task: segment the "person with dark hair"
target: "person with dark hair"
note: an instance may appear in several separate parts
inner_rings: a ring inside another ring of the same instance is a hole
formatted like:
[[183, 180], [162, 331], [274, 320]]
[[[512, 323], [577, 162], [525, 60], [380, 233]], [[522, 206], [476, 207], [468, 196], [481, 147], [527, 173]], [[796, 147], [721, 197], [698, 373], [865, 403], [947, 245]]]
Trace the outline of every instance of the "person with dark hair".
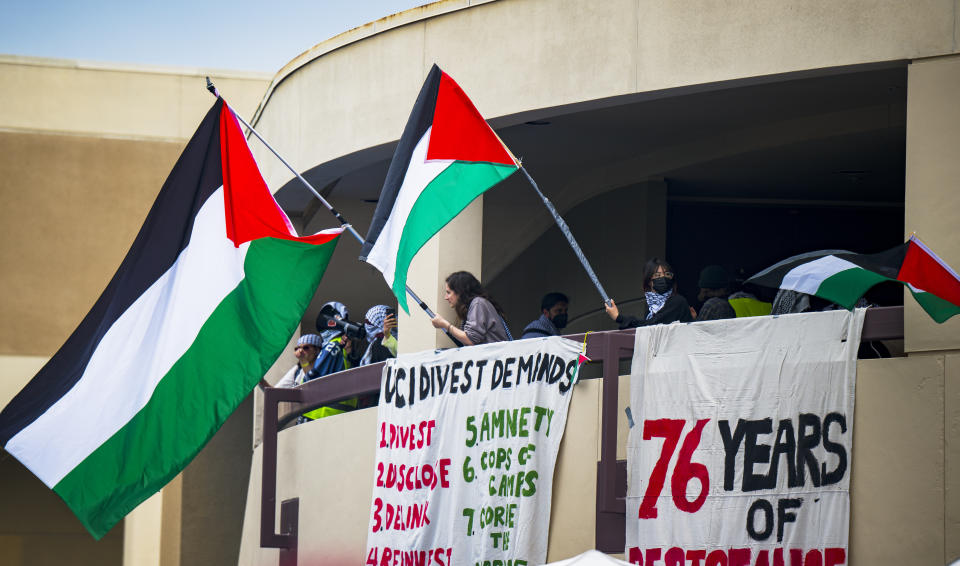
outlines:
[[697, 317], [698, 321], [714, 320], [736, 318], [737, 314], [735, 310], [727, 299], [730, 292], [731, 278], [727, 270], [719, 265], [708, 265], [701, 270], [698, 282], [700, 289], [697, 299], [701, 304]]
[[559, 331], [566, 326], [569, 301], [565, 294], [557, 292], [552, 292], [545, 295], [541, 301], [541, 316], [525, 327], [521, 339], [560, 335]]
[[502, 315], [502, 309], [492, 299], [476, 278], [468, 272], [459, 271], [451, 274], [446, 278], [445, 299], [455, 311], [460, 321], [460, 325], [454, 325], [438, 314], [431, 322], [435, 328], [447, 331], [465, 345], [472, 345], [513, 340]]
[[756, 296], [742, 290], [734, 292], [736, 287], [734, 279], [725, 268], [719, 265], [709, 265], [702, 269], [698, 282], [700, 289], [698, 296], [698, 300], [702, 305], [696, 320], [709, 320], [768, 315], [771, 311], [771, 304], [758, 300]]
[[665, 260], [654, 257], [646, 262], [643, 273], [643, 288], [645, 293], [642, 302], [640, 315], [636, 317], [622, 315], [613, 300], [605, 307], [608, 315], [618, 324], [620, 329], [669, 323], [677, 321], [684, 322], [693, 322], [693, 317], [690, 307], [685, 298], [677, 292], [677, 282], [671, 267]]

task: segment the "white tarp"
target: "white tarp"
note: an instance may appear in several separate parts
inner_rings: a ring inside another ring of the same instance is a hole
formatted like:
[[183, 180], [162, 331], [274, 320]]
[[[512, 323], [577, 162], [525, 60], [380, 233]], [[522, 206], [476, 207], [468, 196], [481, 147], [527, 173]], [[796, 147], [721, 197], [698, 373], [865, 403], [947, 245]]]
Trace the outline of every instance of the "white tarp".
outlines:
[[864, 310], [747, 318], [638, 328], [631, 377], [631, 410], [634, 423], [629, 435], [626, 539], [628, 560], [638, 564], [722, 566], [746, 565], [779, 566], [806, 564], [829, 565], [846, 563], [856, 361]]
[[425, 565], [514, 566], [542, 564], [546, 557], [554, 465], [566, 422], [573, 378], [577, 370], [580, 344], [561, 338], [543, 338], [400, 356], [387, 362], [383, 374], [378, 417], [378, 443], [373, 498], [365, 564], [377, 566]]

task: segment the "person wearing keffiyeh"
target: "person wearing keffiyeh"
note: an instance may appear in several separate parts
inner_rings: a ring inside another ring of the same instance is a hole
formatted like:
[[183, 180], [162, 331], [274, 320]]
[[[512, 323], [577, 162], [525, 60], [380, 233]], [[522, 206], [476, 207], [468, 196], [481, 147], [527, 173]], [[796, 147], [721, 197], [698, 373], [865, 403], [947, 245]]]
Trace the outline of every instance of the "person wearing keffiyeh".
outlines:
[[396, 357], [397, 349], [396, 322], [396, 314], [386, 305], [377, 305], [370, 308], [365, 315], [364, 325], [368, 344], [359, 365], [366, 365], [383, 361], [389, 358]]
[[605, 307], [608, 314], [618, 325], [620, 329], [676, 322], [693, 322], [693, 316], [690, 306], [684, 297], [678, 293], [676, 277], [670, 265], [664, 260], [654, 257], [647, 261], [644, 267], [643, 278], [644, 298], [641, 302], [641, 310], [638, 316], [622, 315], [613, 300]]

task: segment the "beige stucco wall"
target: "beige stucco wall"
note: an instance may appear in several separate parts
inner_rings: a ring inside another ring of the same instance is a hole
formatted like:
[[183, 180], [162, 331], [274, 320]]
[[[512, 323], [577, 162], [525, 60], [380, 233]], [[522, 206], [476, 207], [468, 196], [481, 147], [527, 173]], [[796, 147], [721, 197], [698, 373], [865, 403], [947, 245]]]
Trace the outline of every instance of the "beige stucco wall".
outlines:
[[48, 358], [40, 356], [0, 356], [0, 393], [0, 406], [5, 406], [20, 390], [25, 383], [47, 362]]
[[31, 355], [52, 355], [80, 322], [109, 281], [128, 250], [162, 184], [182, 148], [183, 142], [144, 140], [133, 142], [122, 139], [49, 133], [0, 131], [0, 191], [5, 206], [0, 207], [0, 222], [7, 230], [0, 244], [0, 286], [0, 317], [11, 322], [0, 327], [0, 354]]
[[262, 96], [269, 79], [267, 74], [179, 68], [149, 68], [140, 66], [8, 56], [0, 56], [0, 98], [4, 103], [0, 108], [0, 130], [64, 132], [126, 138], [156, 138], [184, 141], [192, 135], [199, 121], [212, 104], [213, 98], [206, 90], [204, 77], [209, 75], [227, 101], [245, 117], [251, 114]]
[[[732, 4], [720, 2], [660, 2], [649, 0], [612, 0], [600, 3], [589, 0], [502, 0], [480, 4], [450, 0], [416, 12], [414, 17], [376, 22], [320, 44], [291, 63], [275, 79], [268, 99], [261, 106], [257, 127], [300, 169], [397, 139], [425, 75], [434, 62], [456, 79], [487, 119], [516, 114], [514, 123], [531, 119], [541, 109], [635, 93], [802, 70], [956, 53], [956, 0], [918, 0], [913, 2], [858, 0], [843, 3], [800, 0], [776, 3], [754, 0]], [[276, 187], [292, 177], [281, 165], [262, 159], [265, 176]], [[258, 158], [267, 154], [262, 148], [253, 148]]]
[[956, 430], [950, 433], [944, 428], [948, 417], [956, 420], [960, 407], [954, 402], [947, 402], [943, 396], [946, 383], [956, 384], [957, 375], [945, 375], [945, 358], [938, 356], [880, 360], [861, 360], [858, 364], [851, 485], [850, 564], [946, 564], [946, 543], [954, 549], [960, 533], [956, 526], [945, 526], [945, 447], [957, 441]]
[[[906, 191], [905, 197], [906, 211], [905, 229], [908, 235], [913, 232], [954, 269], [960, 269], [960, 232], [957, 228], [960, 215], [960, 192], [957, 188], [960, 177], [960, 160], [957, 153], [960, 148], [960, 106], [956, 95], [960, 90], [960, 55], [913, 62], [908, 71], [907, 114]], [[905, 302], [905, 347], [907, 351], [960, 350], [960, 317], [955, 317], [943, 324], [937, 324], [907, 295]]]

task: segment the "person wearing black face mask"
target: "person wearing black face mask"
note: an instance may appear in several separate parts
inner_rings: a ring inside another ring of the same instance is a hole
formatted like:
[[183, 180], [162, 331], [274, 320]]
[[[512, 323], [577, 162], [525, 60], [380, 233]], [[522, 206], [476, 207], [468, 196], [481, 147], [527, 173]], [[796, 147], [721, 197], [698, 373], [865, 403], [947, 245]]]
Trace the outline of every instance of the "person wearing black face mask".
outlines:
[[641, 314], [637, 317], [621, 314], [615, 303], [611, 300], [609, 305], [605, 306], [607, 314], [618, 324], [620, 329], [669, 323], [677, 321], [684, 322], [693, 322], [693, 314], [690, 307], [685, 298], [678, 293], [676, 278], [670, 265], [664, 260], [655, 257], [646, 262], [644, 269], [643, 286], [645, 291], [641, 306]]
[[544, 296], [541, 302], [541, 316], [525, 327], [521, 339], [560, 335], [560, 330], [566, 326], [569, 301], [565, 294], [557, 292], [551, 292]]

